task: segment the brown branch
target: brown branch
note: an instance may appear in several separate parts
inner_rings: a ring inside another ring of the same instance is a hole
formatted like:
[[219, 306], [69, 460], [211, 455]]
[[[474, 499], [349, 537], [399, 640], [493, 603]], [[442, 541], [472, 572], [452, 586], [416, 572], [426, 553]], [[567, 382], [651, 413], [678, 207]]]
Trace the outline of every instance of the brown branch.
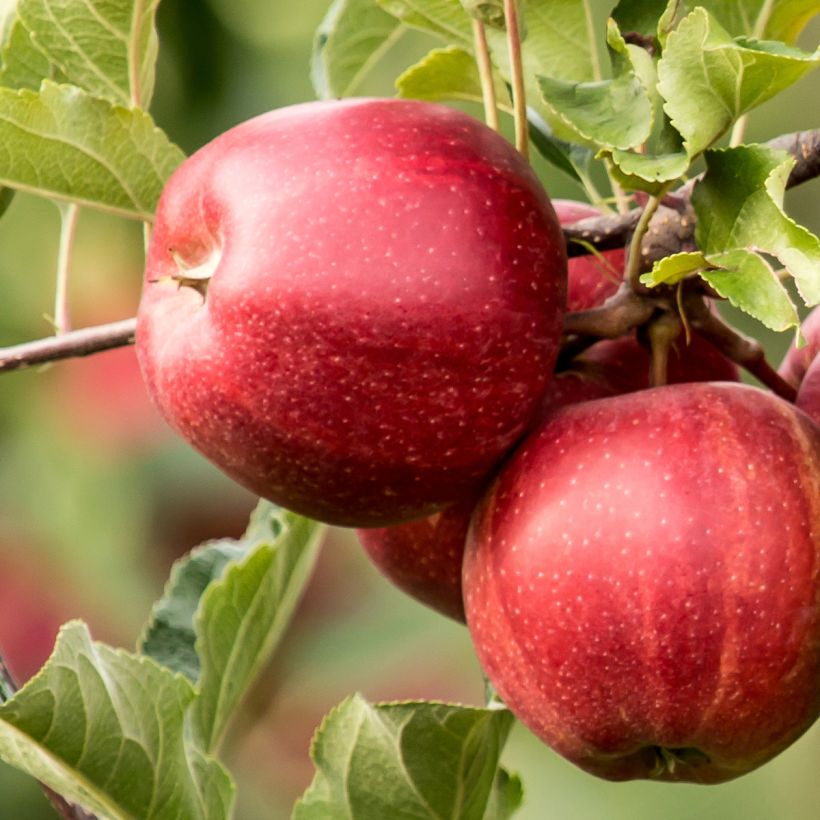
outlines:
[[90, 327], [42, 339], [0, 349], [0, 372], [22, 369], [36, 365], [68, 358], [84, 356], [114, 348], [128, 345], [134, 342], [136, 326], [136, 319], [132, 318], [113, 323]]
[[692, 328], [730, 359], [740, 365], [776, 394], [790, 402], [794, 402], [796, 395], [796, 389], [782, 378], [767, 360], [764, 349], [758, 342], [743, 335], [725, 323], [717, 314], [713, 312], [702, 298], [695, 296], [686, 300], [686, 313]]
[[[650, 229], [654, 251], [644, 243], [642, 253], [647, 260], [661, 258], [656, 254], [666, 247], [665, 255], [693, 249], [695, 222], [690, 202], [693, 187], [700, 177], [696, 177], [662, 199], [663, 208], [659, 209], [665, 216], [665, 231], [657, 221]], [[592, 245], [599, 250], [626, 247], [638, 221], [640, 210], [636, 209], [619, 215], [588, 218], [563, 227], [569, 257], [580, 256], [589, 252], [588, 246]], [[820, 129], [783, 135], [765, 144], [776, 149], [785, 150], [795, 158], [796, 162], [787, 182], [788, 189], [820, 176]]]
[[598, 307], [566, 314], [564, 324], [564, 333], [568, 336], [592, 337], [597, 339], [606, 338], [618, 338], [648, 321], [658, 305], [656, 300], [635, 293], [628, 285], [623, 284], [617, 292]]

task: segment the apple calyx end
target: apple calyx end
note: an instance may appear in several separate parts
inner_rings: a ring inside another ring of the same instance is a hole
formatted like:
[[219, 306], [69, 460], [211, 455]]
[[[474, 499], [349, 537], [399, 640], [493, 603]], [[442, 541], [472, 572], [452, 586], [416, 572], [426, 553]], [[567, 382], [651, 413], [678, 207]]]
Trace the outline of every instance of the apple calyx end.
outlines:
[[211, 279], [220, 262], [221, 252], [219, 248], [214, 248], [203, 261], [192, 264], [185, 260], [180, 253], [173, 248], [169, 248], [169, 253], [173, 259], [178, 269], [178, 273], [169, 277], [179, 288], [186, 287], [191, 288], [201, 295], [203, 302], [206, 300], [208, 287]]
[[668, 748], [661, 746], [654, 746], [653, 750], [656, 760], [655, 765], [650, 773], [650, 779], [679, 780], [676, 774], [678, 767], [685, 767], [691, 769], [706, 765], [711, 762], [709, 756], [695, 747]]

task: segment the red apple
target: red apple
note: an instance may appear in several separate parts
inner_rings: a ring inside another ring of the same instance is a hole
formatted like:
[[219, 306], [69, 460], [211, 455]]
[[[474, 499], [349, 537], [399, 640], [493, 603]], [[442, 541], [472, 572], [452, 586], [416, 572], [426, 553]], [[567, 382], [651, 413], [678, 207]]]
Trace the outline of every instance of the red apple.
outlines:
[[[623, 278], [625, 266], [625, 248], [616, 248], [596, 254], [586, 254], [568, 259], [567, 311], [584, 310], [601, 305], [608, 297], [614, 294]], [[603, 216], [600, 210], [589, 204], [570, 200], [556, 199], [552, 202], [561, 225], [568, 225], [584, 219]]]
[[[620, 394], [649, 388], [651, 360], [649, 352], [632, 333], [620, 338], [597, 342], [581, 354], [578, 360], [579, 364], [594, 364], [600, 369], [609, 383], [614, 387], [613, 394]], [[677, 343], [670, 348], [667, 372], [667, 380], [669, 384], [706, 381], [740, 381], [738, 367], [698, 334], [692, 332], [689, 345], [682, 334]]]
[[820, 430], [794, 406], [752, 387], [730, 384], [688, 384], [664, 387], [567, 407], [550, 416], [523, 444], [494, 481], [475, 514], [465, 556], [463, 583], [468, 623], [481, 663], [506, 704], [531, 730], [563, 756], [589, 772], [613, 780], [637, 778], [715, 783], [742, 775], [776, 755], [810, 727], [820, 713]]
[[[359, 540], [375, 566], [397, 587], [418, 600], [445, 615], [464, 623], [465, 617], [462, 596], [461, 577], [464, 549], [471, 516], [478, 497], [468, 499], [430, 516], [406, 523], [387, 527], [356, 530]], [[544, 411], [573, 403], [614, 395], [614, 390], [602, 375], [590, 368], [585, 370], [569, 371], [556, 375], [549, 389]]]
[[815, 358], [804, 374], [801, 381], [796, 400], [796, 405], [809, 415], [820, 426], [820, 358]]
[[801, 331], [807, 343], [799, 349], [792, 344], [785, 356], [779, 368], [780, 375], [795, 387], [799, 387], [804, 376], [820, 350], [820, 309], [816, 308], [811, 311], [802, 324]]
[[467, 115], [442, 106], [412, 101], [367, 99], [311, 103], [271, 112], [229, 130], [185, 161], [167, 184], [158, 207], [138, 318], [137, 351], [148, 388], [166, 419], [191, 444], [246, 488], [301, 513], [339, 525], [375, 526], [418, 517], [469, 497], [532, 422], [548, 385], [557, 352], [565, 294], [565, 253], [560, 228], [547, 196], [528, 164], [502, 137]]

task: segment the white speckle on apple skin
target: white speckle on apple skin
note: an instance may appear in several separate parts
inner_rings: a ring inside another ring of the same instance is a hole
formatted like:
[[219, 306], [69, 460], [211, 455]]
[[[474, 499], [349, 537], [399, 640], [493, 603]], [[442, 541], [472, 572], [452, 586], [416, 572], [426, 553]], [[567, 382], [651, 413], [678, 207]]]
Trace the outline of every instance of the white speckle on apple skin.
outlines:
[[[611, 779], [657, 776], [655, 750], [700, 749], [712, 762], [662, 772], [661, 777], [715, 783], [735, 777], [767, 761], [803, 733], [820, 713], [820, 429], [792, 406], [753, 387], [687, 383], [560, 409], [527, 439], [495, 480], [474, 518], [466, 552], [463, 582], [467, 619], [482, 665], [510, 709], [551, 747], [586, 770]], [[517, 577], [529, 579], [525, 588], [510, 581]], [[612, 460], [627, 466], [613, 475]]]
[[[556, 360], [565, 295], [565, 256], [561, 231], [548, 200], [532, 171], [508, 143], [477, 121], [446, 107], [392, 99], [307, 104], [264, 115], [224, 134], [185, 162], [168, 183], [158, 208], [137, 332], [138, 353], [148, 388], [168, 422], [197, 449], [249, 489], [299, 512], [336, 524], [374, 526], [415, 518], [470, 496], [534, 420]], [[219, 246], [222, 261], [210, 281], [204, 306], [198, 294], [154, 286], [154, 281], [170, 274], [174, 257], [196, 265]]]

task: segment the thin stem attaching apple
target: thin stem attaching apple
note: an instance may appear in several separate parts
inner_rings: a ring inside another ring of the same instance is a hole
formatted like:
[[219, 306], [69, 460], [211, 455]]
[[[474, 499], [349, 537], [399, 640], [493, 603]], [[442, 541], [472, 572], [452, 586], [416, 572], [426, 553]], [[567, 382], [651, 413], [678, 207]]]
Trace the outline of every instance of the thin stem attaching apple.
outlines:
[[485, 119], [486, 124], [495, 131], [499, 131], [499, 120], [492, 65], [489, 47], [487, 40], [485, 26], [481, 20], [473, 18], [472, 23], [475, 53], [481, 85]]
[[515, 143], [518, 150], [523, 154], [525, 158], [529, 158], [528, 123], [527, 119], [525, 82], [521, 42], [521, 34], [517, 0], [504, 0], [504, 8], [511, 76], [515, 129]]
[[56, 334], [62, 334], [70, 330], [71, 325], [68, 293], [70, 265], [79, 212], [79, 207], [75, 204], [58, 203], [61, 219], [61, 227], [56, 278], [54, 318], [54, 326]]
[[668, 367], [670, 350], [680, 336], [682, 328], [681, 320], [673, 312], [665, 312], [649, 323], [647, 331], [650, 345], [651, 361], [649, 380], [651, 386], [656, 387], [665, 385], [668, 381]]
[[649, 229], [651, 220], [661, 203], [664, 191], [656, 195], [650, 196], [644, 206], [633, 233], [628, 249], [625, 279], [634, 290], [638, 290], [640, 286], [639, 280], [642, 266], [642, 243]]

